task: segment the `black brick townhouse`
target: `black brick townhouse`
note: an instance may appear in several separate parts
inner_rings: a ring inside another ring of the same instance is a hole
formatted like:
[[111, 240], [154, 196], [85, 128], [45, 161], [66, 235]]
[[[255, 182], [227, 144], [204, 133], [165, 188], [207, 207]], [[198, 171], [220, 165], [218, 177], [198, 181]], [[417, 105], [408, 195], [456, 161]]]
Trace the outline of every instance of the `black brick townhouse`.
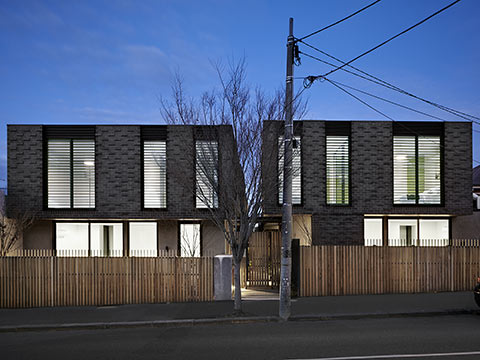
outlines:
[[[221, 194], [230, 180], [234, 147], [231, 126], [194, 126], [172, 125], [155, 126], [115, 125], [77, 126], [8, 125], [8, 185], [7, 212], [29, 212], [39, 219], [23, 236], [23, 249], [56, 249], [58, 254], [94, 254], [114, 256], [131, 255], [155, 256], [162, 251], [173, 251], [182, 256], [199, 256], [203, 254], [219, 254], [225, 252], [225, 241], [222, 233], [208, 218], [209, 207], [217, 207], [222, 198]], [[208, 179], [216, 179], [219, 188], [213, 189]], [[200, 163], [213, 165], [201, 168]]]
[[[359, 244], [383, 246], [448, 245], [451, 239], [470, 235], [462, 232], [461, 217], [472, 214], [472, 131], [470, 122], [398, 122], [376, 121], [299, 121], [294, 123], [293, 178], [293, 238], [299, 238], [301, 244]], [[277, 171], [265, 171], [263, 177], [278, 176], [279, 182], [278, 191], [269, 193], [265, 201], [263, 229], [278, 229], [281, 212], [283, 156], [278, 155]], [[282, 139], [283, 127], [282, 122], [266, 121], [264, 128], [264, 151], [283, 151]]]

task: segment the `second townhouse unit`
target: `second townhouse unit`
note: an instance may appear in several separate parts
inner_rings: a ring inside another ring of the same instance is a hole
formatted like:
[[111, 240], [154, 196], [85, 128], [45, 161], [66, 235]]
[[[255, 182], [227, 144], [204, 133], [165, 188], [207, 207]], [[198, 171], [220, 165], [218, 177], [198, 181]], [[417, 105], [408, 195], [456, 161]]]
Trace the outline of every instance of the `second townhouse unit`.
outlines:
[[225, 252], [224, 235], [210, 219], [209, 212], [216, 211], [231, 177], [235, 151], [231, 126], [199, 126], [177, 125], [152, 126], [118, 125], [74, 126], [8, 125], [8, 187], [7, 208], [9, 215], [24, 214], [34, 216], [36, 221], [24, 234], [21, 246], [25, 249], [54, 249], [58, 255], [143, 256], [157, 256], [163, 252], [183, 256], [217, 255]]
[[[301, 244], [358, 244], [382, 246], [448, 245], [453, 238], [467, 235], [461, 230], [462, 216], [472, 214], [472, 131], [470, 122], [399, 122], [377, 121], [295, 121], [294, 126], [293, 159], [293, 238], [299, 238]], [[278, 164], [273, 168], [264, 167], [263, 178], [278, 177], [278, 187], [272, 191], [265, 191], [265, 215], [262, 225], [264, 229], [279, 229], [281, 218], [283, 171], [283, 123], [279, 121], [266, 121], [264, 127], [264, 151], [274, 154]]]

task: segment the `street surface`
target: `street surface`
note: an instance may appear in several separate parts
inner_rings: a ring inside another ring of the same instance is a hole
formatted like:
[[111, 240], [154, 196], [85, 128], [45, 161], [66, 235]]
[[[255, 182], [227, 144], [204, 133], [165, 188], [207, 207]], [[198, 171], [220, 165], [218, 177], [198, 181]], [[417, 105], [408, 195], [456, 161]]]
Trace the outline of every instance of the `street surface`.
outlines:
[[[480, 315], [449, 316], [323, 321], [305, 321], [282, 323], [261, 323], [230, 325], [219, 325], [101, 330], [23, 332], [0, 334], [1, 359], [50, 359], [83, 359], [250, 359], [324, 359], [328, 358], [357, 359], [480, 359]], [[413, 358], [411, 354], [423, 354]], [[383, 358], [376, 355], [388, 355]]]

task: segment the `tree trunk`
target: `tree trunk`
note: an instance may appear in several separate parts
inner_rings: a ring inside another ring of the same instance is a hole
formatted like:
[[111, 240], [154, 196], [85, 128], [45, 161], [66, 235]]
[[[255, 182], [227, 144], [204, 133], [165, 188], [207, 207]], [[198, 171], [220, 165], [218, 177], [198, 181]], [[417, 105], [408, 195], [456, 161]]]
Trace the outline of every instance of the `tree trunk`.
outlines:
[[233, 257], [234, 261], [234, 311], [237, 315], [238, 314], [242, 312], [241, 293], [240, 271], [241, 259], [239, 262], [235, 256]]

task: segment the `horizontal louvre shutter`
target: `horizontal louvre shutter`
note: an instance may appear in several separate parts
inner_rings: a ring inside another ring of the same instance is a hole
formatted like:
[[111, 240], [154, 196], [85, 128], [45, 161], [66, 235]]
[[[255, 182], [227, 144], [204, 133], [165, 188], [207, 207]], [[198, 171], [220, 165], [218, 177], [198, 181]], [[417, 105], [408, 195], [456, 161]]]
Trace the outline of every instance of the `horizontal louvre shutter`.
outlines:
[[418, 139], [418, 180], [419, 204], [441, 204], [441, 174], [440, 137], [430, 136], [420, 136]]
[[394, 204], [416, 204], [416, 161], [415, 138], [414, 136], [394, 136], [394, 150], [393, 154], [394, 158]]
[[70, 148], [71, 144], [70, 140], [48, 140], [48, 158], [47, 162], [48, 174], [48, 208], [70, 208], [71, 190], [71, 173], [70, 162], [71, 150]]
[[83, 125], [46, 125], [43, 127], [43, 131], [45, 138], [50, 140], [53, 139], [65, 140], [70, 139], [89, 139], [93, 140], [95, 137], [95, 126]]
[[144, 208], [167, 208], [166, 183], [166, 168], [167, 164], [166, 151], [166, 141], [144, 141]]
[[196, 208], [218, 208], [218, 196], [217, 192], [218, 188], [218, 145], [217, 141], [196, 141]]
[[[302, 172], [301, 163], [301, 141], [300, 137], [294, 137], [295, 141], [292, 150], [292, 204], [296, 205], [300, 205], [302, 203], [301, 170]], [[283, 137], [279, 137], [278, 142], [279, 147], [278, 160], [278, 193], [279, 195], [278, 200], [281, 205], [283, 202], [283, 190], [284, 152], [284, 144]]]
[[349, 205], [349, 136], [327, 136], [326, 141], [326, 162], [327, 184], [327, 204]]
[[94, 140], [73, 140], [73, 208], [95, 208], [95, 144]]

